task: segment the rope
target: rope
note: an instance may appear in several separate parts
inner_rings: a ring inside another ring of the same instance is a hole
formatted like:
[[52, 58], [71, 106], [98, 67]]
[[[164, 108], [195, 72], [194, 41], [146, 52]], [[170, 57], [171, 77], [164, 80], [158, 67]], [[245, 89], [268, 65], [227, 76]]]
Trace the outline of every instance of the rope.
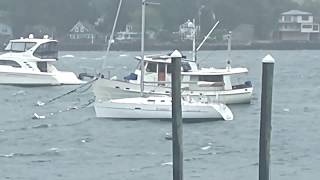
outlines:
[[59, 99], [63, 97], [71, 94], [88, 85], [90, 85], [89, 88], [88, 87], [85, 91], [81, 91], [83, 92], [87, 91], [91, 86], [93, 82], [94, 82], [99, 79], [97, 77], [92, 80], [87, 82], [88, 83], [83, 84], [80, 86], [68, 92], [58, 96], [51, 99], [46, 102], [42, 102], [38, 101], [37, 104], [39, 106], [41, 106], [46, 105]]
[[45, 115], [39, 115], [36, 113], [34, 113], [32, 119], [44, 119], [50, 116], [53, 116], [59, 113], [66, 112], [73, 110], [79, 110], [83, 109], [87, 107], [93, 103], [95, 102], [95, 98], [94, 97], [90, 99], [89, 98], [88, 102], [79, 106], [67, 107], [67, 108], [63, 110], [59, 110], [55, 112], [48, 113]]

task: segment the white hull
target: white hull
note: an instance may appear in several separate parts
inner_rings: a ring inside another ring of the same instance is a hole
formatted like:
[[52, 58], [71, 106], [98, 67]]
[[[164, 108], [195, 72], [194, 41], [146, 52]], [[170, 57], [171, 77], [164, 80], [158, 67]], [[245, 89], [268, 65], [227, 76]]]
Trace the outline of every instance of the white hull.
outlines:
[[[150, 102], [146, 99], [154, 98], [155, 97], [143, 98], [139, 97], [137, 98], [129, 98], [113, 100], [101, 101], [96, 101], [94, 105], [96, 117], [100, 118], [123, 119], [168, 119], [172, 118], [172, 111], [171, 98], [169, 97], [165, 98], [167, 99], [165, 103], [154, 102]], [[219, 103], [212, 104], [196, 103], [189, 103], [182, 100], [182, 119], [191, 119], [195, 120], [206, 119], [216, 119], [233, 120], [233, 115], [230, 109], [226, 105]]]
[[84, 81], [79, 80], [74, 73], [70, 72], [67, 72], [57, 71], [53, 73], [30, 72], [6, 72], [0, 71], [0, 84], [15, 85], [67, 85], [75, 85], [84, 83]]
[[[227, 104], [250, 103], [252, 97], [252, 93], [253, 89], [252, 87], [248, 88], [238, 89], [232, 90], [222, 91], [198, 91], [182, 90], [182, 96], [193, 99], [195, 101], [200, 101], [212, 103], [215, 102], [219, 102]], [[96, 97], [96, 99], [101, 100], [115, 99], [124, 98], [137, 97], [140, 93], [140, 85], [122, 81], [117, 81], [105, 79], [100, 79], [95, 82], [93, 87], [93, 91]], [[171, 88], [167, 87], [156, 86], [148, 85], [144, 85], [144, 93], [147, 95], [170, 95]]]

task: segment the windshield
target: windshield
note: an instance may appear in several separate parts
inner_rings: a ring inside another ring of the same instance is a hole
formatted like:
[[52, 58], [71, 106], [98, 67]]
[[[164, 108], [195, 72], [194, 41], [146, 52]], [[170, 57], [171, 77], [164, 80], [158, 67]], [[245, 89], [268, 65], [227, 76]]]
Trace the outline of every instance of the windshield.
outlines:
[[32, 48], [36, 43], [34, 42], [8, 42], [10, 43], [6, 46], [5, 51], [21, 52], [24, 52]]
[[53, 42], [49, 42], [42, 44], [35, 50], [34, 55], [35, 56], [42, 59], [58, 59], [58, 46], [57, 42], [51, 41]]

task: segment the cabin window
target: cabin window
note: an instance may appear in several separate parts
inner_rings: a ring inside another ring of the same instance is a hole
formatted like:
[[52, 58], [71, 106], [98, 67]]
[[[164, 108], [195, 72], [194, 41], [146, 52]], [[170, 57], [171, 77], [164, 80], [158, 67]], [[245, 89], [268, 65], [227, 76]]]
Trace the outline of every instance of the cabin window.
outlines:
[[28, 42], [26, 43], [25, 44], [25, 50], [28, 50], [32, 48], [36, 43], [34, 42]]
[[187, 62], [181, 62], [181, 64], [183, 72], [187, 72], [191, 70], [191, 67], [189, 63]]
[[199, 81], [203, 81], [214, 82], [223, 82], [223, 76], [221, 75], [213, 75], [209, 76], [199, 76]]
[[37, 62], [37, 66], [41, 72], [47, 72], [47, 62]]
[[30, 49], [37, 43], [33, 42], [10, 42], [5, 49], [7, 51], [21, 52], [25, 52], [25, 51]]
[[33, 55], [39, 58], [44, 59], [58, 59], [58, 47], [57, 42], [53, 41], [51, 42], [45, 43], [40, 45], [35, 51]]
[[172, 65], [171, 64], [167, 64], [167, 73], [172, 73]]
[[0, 65], [10, 66], [13, 67], [17, 68], [21, 68], [21, 65], [14, 61], [10, 60], [0, 60]]
[[149, 72], [157, 72], [157, 64], [152, 62], [148, 62], [146, 71]]
[[23, 52], [25, 51], [25, 43], [22, 43], [18, 42], [16, 43], [12, 43], [11, 49], [12, 51]]

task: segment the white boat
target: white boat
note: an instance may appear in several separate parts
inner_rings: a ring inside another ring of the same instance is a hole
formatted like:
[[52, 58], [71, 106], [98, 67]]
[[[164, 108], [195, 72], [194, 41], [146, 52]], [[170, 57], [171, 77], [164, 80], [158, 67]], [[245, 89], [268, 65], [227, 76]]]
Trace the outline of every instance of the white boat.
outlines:
[[[198, 68], [196, 62], [187, 60], [182, 61], [182, 96], [190, 96], [191, 98], [198, 99], [205, 95], [209, 102], [215, 102], [217, 94], [219, 97], [219, 101], [227, 104], [246, 103], [250, 103], [253, 89], [251, 82], [247, 81], [242, 83], [235, 83], [233, 78], [240, 77], [248, 72], [247, 68], [234, 68], [228, 67], [219, 69], [213, 68]], [[154, 55], [145, 56], [144, 61], [145, 62], [144, 69], [144, 94], [151, 95], [170, 95], [171, 91], [170, 83], [171, 81], [171, 60], [170, 56]], [[93, 91], [97, 99], [103, 100], [106, 99], [115, 99], [132, 97], [136, 97], [140, 93], [141, 71], [138, 67], [133, 74], [132, 73], [122, 81], [118, 80], [112, 80], [101, 78], [94, 83]], [[140, 63], [141, 61], [141, 57], [136, 57]]]
[[[100, 118], [123, 119], [172, 119], [172, 108], [171, 97], [167, 96], [152, 96], [150, 97], [144, 97], [128, 98], [118, 99], [103, 101], [96, 101], [94, 105], [96, 117]], [[229, 120], [233, 120], [233, 115], [231, 111], [225, 104], [219, 103], [209, 104], [198, 102], [193, 102], [190, 98], [189, 101], [182, 100], [182, 118], [185, 120], [198, 121], [218, 119]]]
[[33, 35], [29, 35], [29, 37], [20, 39], [10, 40], [8, 44], [5, 49], [5, 53], [0, 55], [0, 84], [17, 85], [33, 85], [37, 86], [42, 85], [73, 85], [85, 83], [84, 81], [79, 80], [73, 72], [59, 71], [52, 63], [56, 62], [58, 58], [58, 42], [49, 38], [49, 37], [45, 35], [43, 39], [33, 38]]
[[[239, 82], [234, 81], [235, 76], [239, 77], [248, 72], [247, 68], [240, 67], [236, 68], [231, 68], [231, 33], [229, 34], [228, 47], [229, 56], [227, 60], [227, 66], [224, 68], [200, 68], [196, 61], [197, 52], [218, 24], [219, 20], [213, 27], [197, 48], [195, 48], [195, 37], [194, 35], [193, 48], [193, 59], [189, 60], [185, 58], [182, 62], [182, 80], [182, 96], [190, 96], [192, 99], [197, 100], [203, 99], [203, 95], [206, 98], [208, 103], [216, 102], [217, 96], [219, 96], [219, 102], [229, 104], [250, 103], [252, 97], [253, 87], [251, 81]], [[144, 55], [135, 57], [139, 62], [135, 72], [125, 77], [123, 81], [101, 78], [96, 81], [93, 86], [93, 92], [97, 99], [103, 100], [123, 98], [135, 97], [139, 94], [141, 89], [143, 89], [143, 93], [149, 95], [171, 95], [171, 89], [170, 85], [171, 79], [171, 57], [167, 55]], [[141, 88], [142, 85], [145, 88]]]
[[[96, 116], [100, 118], [125, 119], [172, 119], [172, 98], [169, 96], [153, 96], [145, 97], [141, 97], [127, 98], [115, 99], [112, 97], [109, 99], [100, 99], [96, 98], [94, 105]], [[219, 103], [214, 103], [210, 104], [197, 101], [195, 103], [193, 99], [184, 97], [181, 104], [182, 108], [182, 119], [193, 119], [197, 120], [206, 119], [218, 119], [233, 120], [233, 115], [229, 108], [225, 104]], [[143, 0], [142, 7], [142, 30], [141, 49], [142, 57], [144, 57], [144, 27], [145, 4], [144, 0]], [[144, 83], [137, 83], [138, 87], [137, 92], [140, 92], [143, 96], [144, 88]], [[120, 0], [116, 18], [117, 19], [122, 0]], [[144, 74], [142, 71], [140, 78], [144, 81]], [[141, 69], [143, 64], [144, 59], [141, 59]], [[108, 89], [103, 89], [102, 87], [101, 91], [108, 91]], [[121, 92], [121, 90], [116, 88], [116, 92]], [[180, 51], [178, 52], [180, 57], [181, 57]], [[130, 84], [135, 84], [133, 83], [127, 82]]]

